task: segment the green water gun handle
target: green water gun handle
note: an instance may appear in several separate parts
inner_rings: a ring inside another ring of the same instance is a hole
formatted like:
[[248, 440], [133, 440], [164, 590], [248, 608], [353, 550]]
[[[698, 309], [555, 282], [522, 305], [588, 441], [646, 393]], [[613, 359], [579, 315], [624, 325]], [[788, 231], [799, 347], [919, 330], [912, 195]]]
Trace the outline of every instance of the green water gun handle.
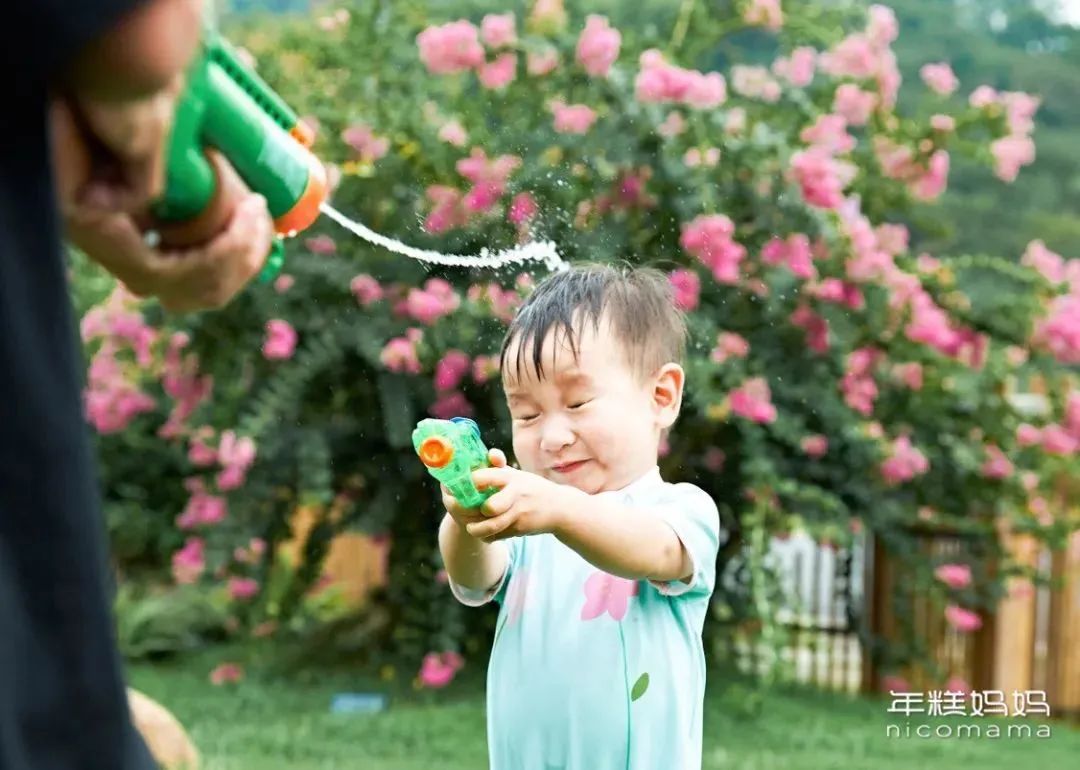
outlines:
[[425, 419], [419, 422], [412, 435], [414, 449], [432, 476], [445, 485], [458, 502], [466, 508], [477, 508], [497, 491], [494, 487], [479, 491], [472, 481], [471, 474], [477, 469], [489, 467], [488, 450], [481, 438], [479, 428], [473, 420], [463, 417], [456, 417], [449, 420]]
[[221, 153], [251, 190], [265, 196], [277, 236], [260, 279], [271, 280], [281, 268], [284, 252], [283, 239], [304, 230], [317, 219], [328, 190], [324, 166], [310, 151], [313, 135], [286, 104], [255, 72], [246, 66], [230, 44], [207, 23], [197, 53], [187, 71], [184, 91], [179, 98], [167, 152], [165, 190], [152, 209], [165, 242], [204, 241], [207, 232], [216, 234], [227, 219], [233, 204], [206, 152], [209, 148]]

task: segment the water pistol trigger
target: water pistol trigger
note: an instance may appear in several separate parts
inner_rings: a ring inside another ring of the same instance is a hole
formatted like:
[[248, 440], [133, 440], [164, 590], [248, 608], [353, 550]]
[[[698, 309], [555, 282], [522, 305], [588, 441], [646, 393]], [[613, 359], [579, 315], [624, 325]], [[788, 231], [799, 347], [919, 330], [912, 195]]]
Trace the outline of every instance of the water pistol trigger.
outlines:
[[274, 237], [270, 251], [267, 257], [263, 268], [258, 277], [259, 282], [266, 283], [271, 281], [278, 276], [284, 264], [285, 252], [284, 240], [280, 237]]

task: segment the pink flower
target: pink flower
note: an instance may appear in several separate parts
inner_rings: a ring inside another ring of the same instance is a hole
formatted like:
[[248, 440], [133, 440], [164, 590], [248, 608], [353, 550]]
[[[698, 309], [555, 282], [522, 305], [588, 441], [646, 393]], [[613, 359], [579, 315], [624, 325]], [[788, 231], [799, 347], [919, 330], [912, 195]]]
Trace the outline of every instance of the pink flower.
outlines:
[[1062, 283], [1068, 280], [1075, 285], [1080, 275], [1074, 266], [1080, 266], [1080, 262], [1070, 261], [1067, 265], [1062, 256], [1048, 249], [1042, 240], [1033, 240], [1027, 246], [1021, 260], [1022, 265], [1033, 268], [1052, 283]]
[[813, 80], [817, 58], [817, 52], [811, 47], [804, 46], [795, 49], [789, 58], [777, 58], [772, 65], [772, 72], [778, 77], [787, 80], [792, 86], [800, 88], [809, 85]]
[[192, 434], [189, 447], [188, 456], [189, 461], [197, 467], [204, 467], [212, 465], [217, 462], [217, 454], [216, 450], [205, 442], [205, 437], [213, 435], [213, 429], [208, 427], [204, 427]]
[[239, 488], [243, 483], [247, 472], [253, 463], [256, 455], [255, 442], [249, 437], [238, 438], [232, 430], [223, 432], [218, 451], [218, 458], [223, 468], [222, 472], [217, 476], [217, 486], [223, 491]]
[[481, 65], [478, 74], [479, 80], [485, 88], [493, 90], [504, 88], [516, 78], [517, 66], [517, 55], [511, 51], [499, 55], [494, 61]]
[[503, 195], [509, 178], [521, 165], [522, 161], [520, 157], [512, 155], [503, 155], [489, 159], [485, 151], [479, 148], [474, 148], [469, 157], [459, 160], [456, 165], [457, 171], [475, 186], [467, 193], [463, 202], [467, 210], [478, 212], [486, 211]]
[[630, 597], [638, 595], [639, 586], [637, 581], [616, 577], [600, 570], [589, 576], [584, 585], [585, 600], [580, 615], [582, 621], [598, 618], [607, 612], [615, 621], [621, 621], [628, 610]]
[[220, 686], [227, 683], [236, 683], [242, 680], [243, 676], [243, 670], [241, 666], [235, 663], [223, 663], [219, 665], [210, 673], [209, 678], [212, 684], [216, 686]]
[[474, 382], [480, 385], [484, 384], [499, 374], [499, 360], [497, 356], [480, 355], [474, 358], [473, 362], [472, 373]]
[[764, 378], [757, 377], [747, 380], [741, 387], [734, 390], [729, 394], [729, 401], [732, 412], [754, 422], [763, 423], [770, 423], [776, 420], [777, 410], [771, 402], [771, 392]]
[[426, 189], [426, 197], [433, 202], [433, 208], [425, 219], [424, 228], [428, 233], [437, 234], [463, 226], [467, 222], [468, 215], [464, 207], [464, 197], [461, 191], [455, 188], [443, 185], [432, 185]]
[[892, 446], [890, 457], [881, 464], [881, 473], [887, 484], [893, 485], [902, 483], [926, 472], [929, 468], [929, 463], [923, 454], [913, 445], [907, 436], [901, 436], [895, 440]]
[[843, 201], [843, 189], [855, 178], [856, 170], [854, 165], [834, 158], [827, 152], [816, 146], [793, 154], [792, 160], [792, 171], [800, 187], [805, 201], [812, 206], [825, 209], [836, 209]]
[[444, 124], [440, 129], [438, 133], [438, 139], [458, 147], [463, 147], [467, 142], [467, 134], [460, 122], [455, 119]]
[[534, 0], [529, 18], [529, 26], [538, 33], [550, 35], [561, 30], [566, 24], [566, 12], [564, 6], [564, 0]]
[[219, 523], [227, 517], [227, 501], [222, 497], [208, 494], [200, 488], [195, 488], [186, 506], [176, 520], [176, 524], [179, 529], [186, 530], [192, 529], [202, 526], [211, 526]]
[[313, 254], [322, 255], [332, 254], [336, 252], [336, 243], [333, 238], [328, 235], [322, 234], [305, 239], [304, 244], [308, 251]]
[[657, 132], [662, 136], [670, 139], [684, 132], [686, 127], [686, 122], [681, 113], [677, 111], [671, 111], [660, 126], [658, 126]]
[[284, 320], [276, 319], [267, 322], [266, 327], [267, 336], [262, 349], [264, 357], [271, 360], [291, 359], [297, 342], [297, 334], [291, 325]]
[[940, 62], [924, 64], [919, 71], [920, 76], [929, 88], [940, 95], [946, 96], [954, 93], [960, 84], [948, 63]]
[[780, 29], [783, 23], [783, 13], [781, 7], [780, 0], [750, 0], [749, 4], [744, 7], [743, 18], [748, 25], [762, 26], [774, 31]]
[[960, 693], [965, 695], [971, 692], [971, 686], [962, 678], [953, 674], [948, 680], [945, 685], [945, 690], [949, 692]]
[[425, 655], [418, 676], [421, 685], [428, 688], [438, 689], [446, 686], [452, 681], [458, 670], [462, 669], [463, 661], [458, 653], [448, 652], [438, 654], [433, 652]]
[[1071, 364], [1080, 363], [1080, 295], [1071, 294], [1058, 297], [1051, 302], [1048, 316], [1038, 322], [1032, 340], [1033, 344], [1049, 351], [1060, 363]]
[[814, 290], [814, 295], [821, 300], [845, 305], [853, 309], [858, 310], [864, 306], [864, 297], [856, 284], [833, 278], [825, 278]]
[[585, 104], [566, 105], [560, 101], [553, 101], [550, 108], [554, 114], [554, 130], [559, 133], [585, 134], [591, 128], [597, 117], [597, 113]]
[[250, 599], [258, 594], [259, 588], [259, 582], [251, 578], [233, 577], [228, 581], [228, 592], [230, 597], [234, 600], [245, 600]]
[[383, 297], [383, 289], [375, 278], [367, 274], [359, 274], [350, 281], [350, 291], [356, 298], [360, 305], [367, 306], [382, 299]]
[[489, 14], [484, 16], [481, 23], [481, 30], [480, 34], [484, 44], [490, 48], [498, 48], [511, 45], [516, 42], [515, 15], [511, 12], [502, 14]]
[[846, 121], [842, 116], [835, 114], [823, 114], [818, 117], [814, 124], [803, 129], [800, 133], [800, 140], [819, 148], [830, 154], [844, 154], [854, 149], [856, 143], [854, 138], [846, 132]]
[[461, 391], [453, 391], [442, 395], [429, 407], [429, 414], [438, 419], [449, 419], [460, 416], [468, 417], [472, 415], [474, 411], [472, 406]]
[[955, 120], [952, 116], [941, 114], [936, 114], [930, 117], [930, 124], [933, 129], [945, 133], [950, 133], [955, 130]]
[[902, 693], [911, 692], [909, 682], [902, 677], [895, 675], [885, 675], [881, 681], [881, 691], [889, 693]]
[[995, 174], [1002, 180], [1010, 183], [1015, 180], [1021, 168], [1034, 162], [1036, 153], [1035, 145], [1031, 138], [1027, 136], [1010, 135], [991, 142], [990, 149], [995, 161]]
[[586, 25], [579, 38], [576, 49], [576, 59], [583, 67], [589, 75], [596, 77], [605, 77], [618, 56], [621, 45], [621, 35], [618, 30], [611, 27], [606, 17], [591, 13], [587, 18]]
[[869, 7], [869, 18], [867, 28], [867, 35], [874, 45], [883, 47], [894, 41], [898, 35], [899, 28], [898, 21], [893, 10], [885, 5], [875, 4]]
[[467, 354], [459, 350], [449, 350], [437, 365], [434, 379], [435, 387], [439, 390], [450, 390], [455, 389], [470, 368], [470, 359]]
[[1076, 452], [1080, 444], [1077, 438], [1069, 434], [1061, 425], [1052, 424], [1045, 427], [1042, 432], [1042, 448], [1046, 453], [1056, 455], [1068, 455]]
[[420, 374], [421, 366], [418, 359], [415, 343], [405, 337], [398, 337], [390, 340], [380, 353], [380, 362], [391, 372], [406, 372], [412, 374]]
[[697, 307], [700, 293], [700, 278], [694, 270], [679, 269], [669, 273], [669, 281], [674, 293], [674, 301], [677, 307], [685, 311], [691, 311]]
[[868, 417], [873, 410], [873, 406], [878, 394], [878, 389], [873, 376], [873, 370], [881, 356], [880, 352], [865, 346], [848, 355], [846, 371], [839, 385], [846, 404], [857, 412]]
[[954, 628], [962, 633], [968, 633], [978, 630], [982, 625], [981, 619], [977, 613], [960, 607], [956, 605], [948, 605], [944, 612], [946, 621]]
[[294, 285], [296, 279], [292, 276], [287, 274], [280, 274], [275, 280], [273, 285], [275, 290], [280, 294], [284, 293]]
[[824, 353], [829, 350], [829, 325], [826, 319], [813, 311], [810, 307], [804, 304], [799, 306], [792, 314], [790, 318], [791, 323], [797, 327], [804, 329], [806, 333], [807, 345], [813, 352]]
[[711, 358], [714, 362], [722, 363], [730, 357], [745, 358], [749, 352], [749, 344], [746, 339], [737, 334], [728, 332], [723, 332], [718, 335], [717, 344], [711, 354]]
[[1023, 423], [1017, 427], [1016, 437], [1018, 444], [1023, 447], [1028, 447], [1037, 445], [1042, 442], [1042, 431], [1038, 428], [1027, 423]]
[[529, 51], [526, 56], [526, 68], [529, 75], [534, 76], [542, 76], [547, 74], [554, 70], [559, 64], [559, 59], [558, 52], [555, 48], [548, 46], [539, 51]]
[[635, 92], [639, 101], [646, 103], [663, 103], [668, 102], [681, 103], [696, 109], [712, 109], [726, 101], [726, 82], [720, 73], [703, 74], [697, 71], [683, 69], [667, 63], [658, 49], [650, 49], [640, 56], [641, 69], [635, 79]]
[[482, 66], [484, 59], [484, 50], [479, 40], [477, 27], [467, 21], [461, 20], [440, 26], [432, 26], [419, 33], [417, 40], [421, 59], [429, 71], [434, 74], [450, 74], [469, 70]]
[[514, 197], [508, 210], [507, 218], [513, 224], [518, 225], [529, 222], [535, 217], [538, 212], [539, 207], [535, 199], [531, 193], [523, 192]]
[[731, 284], [737, 283], [740, 277], [739, 267], [746, 255], [746, 248], [733, 240], [735, 225], [726, 215], [714, 214], [712, 215], [701, 215], [683, 226], [680, 244], [686, 251], [699, 259], [704, 265], [712, 270], [714, 277], [718, 282]]
[[878, 98], [876, 94], [860, 89], [856, 84], [846, 83], [839, 86], [834, 96], [833, 107], [834, 112], [844, 118], [849, 125], [858, 126], [866, 124], [876, 105]]
[[366, 163], [372, 163], [385, 155], [389, 148], [389, 140], [374, 134], [370, 127], [364, 124], [357, 124], [346, 128], [342, 135], [342, 139], [354, 150], [359, 154], [360, 161]]
[[764, 263], [770, 265], [786, 264], [792, 273], [801, 278], [806, 279], [814, 278], [817, 274], [812, 261], [812, 254], [809, 239], [805, 234], [797, 233], [790, 235], [785, 241], [775, 236], [762, 248], [761, 258]]
[[883, 223], [874, 230], [878, 247], [892, 257], [907, 251], [909, 238], [909, 231], [903, 224]]
[[986, 448], [987, 458], [983, 465], [981, 470], [983, 475], [988, 478], [995, 479], [1007, 478], [1014, 472], [1014, 468], [1013, 464], [1005, 454], [996, 446], [991, 445]]
[[172, 555], [172, 574], [178, 584], [193, 584], [205, 570], [204, 551], [204, 543], [201, 538], [189, 537], [182, 548]]
[[918, 199], [926, 201], [935, 200], [945, 190], [950, 166], [950, 158], [948, 152], [942, 149], [934, 152], [929, 161], [925, 172], [909, 183], [912, 194]]
[[924, 382], [922, 365], [917, 362], [911, 362], [907, 363], [899, 364], [893, 370], [894, 375], [907, 387], [916, 391], [921, 390]]
[[951, 588], [959, 590], [968, 587], [971, 583], [971, 570], [969, 566], [960, 564], [949, 563], [938, 566], [934, 573], [936, 578], [943, 583]]
[[811, 458], [819, 458], [825, 455], [828, 450], [828, 440], [826, 436], [819, 434], [804, 437], [801, 442], [801, 449]]
[[460, 301], [455, 293], [451, 298], [425, 289], [411, 288], [406, 297], [405, 308], [407, 313], [416, 320], [427, 325], [432, 325], [438, 320], [456, 310]]
[[762, 66], [736, 65], [731, 68], [731, 78], [732, 88], [736, 93], [749, 99], [759, 99], [767, 103], [775, 103], [780, 97], [782, 90], [779, 82], [772, 77], [768, 69]]
[[1071, 435], [1080, 439], [1080, 391], [1071, 390], [1066, 398], [1064, 428]]
[[859, 80], [871, 79], [876, 75], [881, 65], [880, 52], [866, 35], [855, 33], [843, 39], [821, 57], [822, 70], [835, 77], [848, 77]]

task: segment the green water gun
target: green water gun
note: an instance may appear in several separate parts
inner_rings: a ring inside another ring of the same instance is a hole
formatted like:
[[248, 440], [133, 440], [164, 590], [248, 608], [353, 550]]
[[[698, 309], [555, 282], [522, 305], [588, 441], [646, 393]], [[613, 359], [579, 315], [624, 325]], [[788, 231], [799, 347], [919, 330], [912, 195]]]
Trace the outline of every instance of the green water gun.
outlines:
[[461, 505], [467, 508], [477, 508], [496, 492], [496, 488], [488, 488], [481, 492], [474, 484], [471, 477], [472, 471], [490, 466], [487, 447], [483, 443], [478, 425], [470, 418], [456, 417], [449, 420], [437, 419], [424, 419], [418, 423], [412, 434], [414, 449], [432, 476], [445, 485]]
[[212, 149], [224, 156], [251, 190], [266, 198], [277, 235], [260, 279], [269, 280], [281, 269], [284, 253], [283, 239], [304, 230], [317, 219], [328, 190], [324, 166], [309, 150], [315, 136], [286, 104], [253, 70], [246, 66], [231, 45], [206, 22], [200, 46], [187, 71], [184, 91], [179, 99], [167, 152], [165, 190], [151, 208], [155, 228], [166, 245], [184, 246], [203, 242], [222, 230], [235, 204], [235, 195], [205, 151]]

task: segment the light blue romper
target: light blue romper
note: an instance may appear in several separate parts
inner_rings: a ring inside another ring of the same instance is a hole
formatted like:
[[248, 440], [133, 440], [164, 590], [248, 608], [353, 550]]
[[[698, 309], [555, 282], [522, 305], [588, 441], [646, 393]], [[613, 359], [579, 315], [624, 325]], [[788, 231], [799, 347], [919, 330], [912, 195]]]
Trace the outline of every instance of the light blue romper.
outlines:
[[681, 538], [695, 566], [690, 584], [621, 579], [600, 571], [551, 534], [508, 539], [510, 565], [502, 579], [488, 591], [474, 591], [449, 583], [455, 598], [471, 607], [498, 600], [500, 609], [487, 678], [487, 726], [491, 770], [700, 770], [705, 666], [701, 632], [715, 582], [715, 563], [721, 537], [717, 506], [707, 494], [694, 485], [666, 483], [656, 468], [621, 490], [599, 495], [655, 509]]

